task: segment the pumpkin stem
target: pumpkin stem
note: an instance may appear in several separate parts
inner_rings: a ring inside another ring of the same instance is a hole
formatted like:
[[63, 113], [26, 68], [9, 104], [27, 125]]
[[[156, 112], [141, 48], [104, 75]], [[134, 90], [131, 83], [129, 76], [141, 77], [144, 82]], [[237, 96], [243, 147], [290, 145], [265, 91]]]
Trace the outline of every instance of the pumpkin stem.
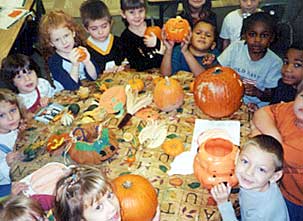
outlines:
[[166, 86], [170, 86], [170, 81], [168, 76], [165, 76], [166, 84]]
[[128, 181], [126, 181], [121, 185], [126, 189], [130, 189], [132, 186], [132, 182], [127, 180]]

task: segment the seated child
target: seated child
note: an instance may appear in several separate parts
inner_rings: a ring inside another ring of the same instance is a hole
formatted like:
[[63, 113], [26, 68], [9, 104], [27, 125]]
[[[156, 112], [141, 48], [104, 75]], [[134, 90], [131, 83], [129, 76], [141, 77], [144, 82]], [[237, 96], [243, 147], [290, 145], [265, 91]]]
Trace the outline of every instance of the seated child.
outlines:
[[221, 29], [220, 36], [223, 40], [222, 45], [222, 49], [224, 50], [231, 42], [242, 39], [241, 38], [241, 30], [243, 22], [243, 19], [256, 12], [261, 10], [258, 7], [260, 3], [260, 0], [241, 0], [239, 1], [240, 5], [240, 9], [237, 9], [232, 11], [225, 16], [222, 25]]
[[99, 73], [98, 66], [91, 61], [90, 54], [85, 47], [83, 47], [85, 39], [84, 34], [81, 30], [80, 26], [73, 20], [73, 18], [62, 11], [52, 11], [42, 17], [39, 26], [39, 38], [41, 50], [44, 57], [48, 64], [49, 69], [55, 82], [61, 86], [61, 89], [72, 90], [77, 90], [81, 85], [81, 80], [85, 79], [96, 80], [97, 76], [97, 73]]
[[158, 39], [154, 33], [150, 34], [152, 36], [144, 35], [147, 27], [147, 24], [145, 20], [146, 12], [146, 5], [144, 0], [121, 0], [121, 15], [127, 27], [121, 35], [121, 39], [123, 51], [130, 65], [130, 68], [136, 69], [138, 71], [142, 71], [153, 68], [159, 68], [162, 60], [164, 48], [163, 43]]
[[253, 134], [257, 134], [259, 133], [271, 135], [277, 139], [282, 143], [284, 151], [284, 158], [285, 162], [284, 169], [284, 173], [280, 187], [286, 201], [287, 206], [289, 210], [290, 220], [293, 221], [303, 220], [303, 163], [302, 158], [303, 148], [302, 144], [303, 140], [303, 84], [301, 83], [297, 90], [298, 90], [297, 96], [293, 102], [283, 103], [276, 104], [264, 107], [255, 112], [252, 120], [254, 129]]
[[273, 52], [268, 48], [273, 39], [275, 23], [272, 17], [268, 14], [264, 12], [256, 12], [243, 21], [242, 33], [243, 41], [235, 41], [226, 48], [218, 58], [218, 62], [223, 66], [227, 66], [233, 68], [241, 76], [245, 90], [244, 103], [250, 107], [252, 111], [263, 106], [268, 105], [271, 98], [272, 89], [276, 87], [278, 81], [281, 76], [280, 72], [282, 65], [282, 60]]
[[174, 42], [167, 40], [164, 32], [163, 41], [166, 47], [166, 50], [164, 54], [160, 69], [162, 75], [170, 76], [181, 70], [186, 71], [192, 72], [196, 76], [203, 72], [207, 67], [204, 62], [205, 55], [213, 54], [217, 57], [219, 53], [217, 49], [215, 49], [216, 43], [216, 27], [212, 23], [207, 20], [201, 20], [196, 22], [192, 32], [189, 36], [187, 36], [181, 44], [176, 46]]
[[275, 89], [274, 87], [271, 103], [272, 104], [283, 102], [288, 102], [294, 100], [297, 92], [297, 88], [300, 83], [303, 79], [303, 47], [302, 43], [296, 42], [291, 45], [288, 50], [284, 58], [284, 62], [281, 70], [282, 78], [278, 81], [278, 85]]
[[[283, 173], [283, 149], [281, 144], [273, 137], [266, 135], [258, 135], [245, 143], [238, 158], [235, 170], [235, 173], [238, 179], [240, 187], [239, 198], [241, 217], [242, 221], [254, 220], [263, 221], [268, 221], [272, 220], [279, 221], [288, 221], [289, 219], [287, 208], [284, 199], [276, 182], [280, 179]], [[218, 205], [219, 210], [224, 221], [233, 221], [237, 220], [231, 203], [228, 199], [231, 189], [228, 183], [227, 185], [221, 183], [211, 189], [211, 193]]]
[[24, 105], [28, 111], [33, 112], [37, 111], [41, 107], [46, 107], [49, 101], [49, 98], [53, 97], [55, 91], [48, 81], [42, 78], [37, 78], [37, 73], [39, 73], [39, 69], [37, 65], [28, 56], [21, 54], [16, 54], [14, 55], [10, 55], [2, 61], [2, 69], [1, 74], [3, 79], [4, 78], [11, 84], [15, 87], [22, 105]]
[[110, 33], [112, 25], [112, 18], [110, 14], [109, 10], [105, 3], [99, 0], [86, 0], [81, 4], [80, 11], [82, 22], [86, 30], [90, 35], [87, 41], [87, 48], [92, 58], [99, 67], [100, 72], [112, 72], [121, 71], [125, 68], [121, 64], [124, 59], [122, 51], [122, 46], [119, 37], [115, 36]]

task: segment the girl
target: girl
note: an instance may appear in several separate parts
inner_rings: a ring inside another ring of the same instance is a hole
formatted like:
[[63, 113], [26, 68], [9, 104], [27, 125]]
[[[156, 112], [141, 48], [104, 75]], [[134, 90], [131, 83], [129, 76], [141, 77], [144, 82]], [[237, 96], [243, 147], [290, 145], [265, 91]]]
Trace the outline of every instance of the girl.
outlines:
[[42, 17], [39, 25], [40, 45], [42, 49], [42, 53], [48, 63], [53, 79], [61, 84], [62, 87], [67, 90], [76, 90], [80, 87], [82, 79], [96, 80], [98, 71], [99, 71], [90, 59], [90, 55], [86, 48], [82, 47], [77, 48], [78, 46], [83, 45], [85, 39], [83, 30], [81, 30], [79, 25], [72, 19], [73, 18], [62, 11], [52, 11]]
[[216, 27], [212, 25], [211, 21], [205, 20], [201, 20], [195, 23], [193, 30], [192, 35], [186, 37], [186, 39], [181, 44], [174, 47], [174, 41], [169, 41], [164, 37], [163, 41], [166, 47], [160, 70], [163, 75], [169, 75], [174, 74], [180, 70], [192, 72], [196, 76], [203, 72], [207, 66], [204, 63], [205, 54], [208, 58], [210, 53], [216, 56], [220, 53], [215, 49], [216, 43], [215, 44], [216, 36]]
[[144, 0], [120, 0], [121, 11], [121, 15], [127, 27], [121, 35], [121, 39], [123, 51], [130, 65], [130, 68], [135, 68], [137, 71], [141, 71], [153, 68], [159, 68], [162, 60], [164, 49], [162, 42], [152, 32], [151, 36], [144, 35], [147, 27], [147, 24], [145, 20], [146, 12], [146, 6]]
[[49, 98], [53, 97], [55, 90], [51, 87], [50, 83], [46, 80], [42, 78], [37, 78], [37, 73], [39, 73], [39, 68], [28, 56], [20, 54], [16, 54], [14, 55], [10, 55], [2, 61], [2, 78], [6, 79], [9, 83], [15, 87], [16, 91], [19, 92], [18, 96], [25, 107], [28, 111], [33, 112], [37, 111], [40, 107], [44, 107], [48, 104]]

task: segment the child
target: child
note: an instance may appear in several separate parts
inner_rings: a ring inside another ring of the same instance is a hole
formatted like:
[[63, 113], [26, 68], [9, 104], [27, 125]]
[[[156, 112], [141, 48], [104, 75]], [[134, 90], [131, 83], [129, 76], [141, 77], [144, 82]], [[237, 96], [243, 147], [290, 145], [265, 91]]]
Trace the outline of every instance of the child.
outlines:
[[10, 166], [17, 160], [21, 160], [21, 153], [14, 151], [14, 147], [18, 136], [19, 131], [18, 129], [23, 126], [21, 121], [21, 116], [16, 96], [13, 92], [7, 89], [0, 89], [0, 198], [9, 195], [12, 191], [12, 194], [17, 194], [22, 190], [26, 189], [26, 185], [22, 183], [14, 183], [12, 185], [9, 173], [10, 171]]
[[183, 7], [183, 11], [181, 12], [180, 16], [188, 20], [192, 28], [193, 26], [194, 28], [194, 24], [198, 21], [202, 19], [207, 19], [215, 26], [217, 26], [217, 22], [216, 15], [211, 9], [212, 5], [211, 0], [183, 0], [182, 3]]
[[86, 0], [81, 4], [80, 11], [82, 22], [86, 30], [90, 35], [87, 41], [87, 48], [91, 55], [92, 60], [94, 60], [99, 66], [99, 70], [105, 72], [112, 72], [121, 71], [125, 68], [121, 64], [124, 59], [122, 51], [120, 39], [110, 33], [112, 24], [112, 18], [110, 14], [109, 10], [105, 3], [99, 0]]
[[258, 12], [253, 14], [244, 20], [242, 30], [243, 41], [235, 41], [226, 48], [218, 58], [218, 62], [222, 65], [231, 67], [241, 76], [245, 90], [244, 103], [250, 107], [252, 111], [269, 103], [273, 87], [275, 88], [280, 77], [280, 72], [282, 65], [282, 60], [273, 52], [268, 48], [273, 39], [275, 22], [270, 15], [264, 12]]
[[284, 58], [284, 61], [281, 72], [283, 77], [278, 81], [278, 85], [273, 91], [272, 99], [271, 100], [271, 104], [282, 102], [288, 102], [294, 100], [297, 92], [297, 88], [300, 83], [303, 79], [303, 47], [302, 43], [296, 42], [291, 45], [288, 50]]
[[203, 72], [207, 66], [204, 63], [204, 57], [210, 53], [217, 55], [220, 53], [215, 49], [216, 43], [215, 44], [216, 36], [216, 27], [211, 24], [208, 20], [201, 20], [196, 22], [192, 32], [192, 36], [187, 36], [185, 40], [181, 44], [174, 47], [174, 41], [169, 41], [164, 37], [163, 41], [166, 47], [160, 70], [163, 75], [168, 75], [174, 74], [180, 70], [192, 72], [196, 76]]
[[10, 198], [4, 205], [4, 207], [0, 213], [0, 217], [2, 221], [46, 221], [48, 220], [45, 216], [44, 212], [40, 206], [35, 200], [28, 198], [24, 196], [17, 196]]
[[237, 10], [232, 11], [226, 15], [223, 21], [221, 29], [220, 36], [223, 40], [222, 47], [223, 50], [232, 42], [236, 40], [240, 40], [241, 35], [241, 31], [243, 20], [243, 18], [245, 18], [254, 13], [261, 10], [258, 7], [260, 3], [260, 0], [240, 0], [240, 9], [235, 9]]
[[303, 148], [302, 144], [303, 142], [303, 84], [301, 83], [298, 87], [298, 92], [294, 102], [281, 103], [264, 107], [255, 112], [253, 118], [253, 126], [255, 127], [254, 134], [259, 133], [268, 134], [276, 138], [283, 144], [285, 164], [284, 167], [284, 175], [281, 184], [281, 190], [286, 200], [286, 203], [288, 208], [291, 221], [303, 220], [303, 170], [302, 172], [303, 164], [302, 158]]
[[[242, 221], [254, 220], [265, 221], [273, 220], [278, 221], [288, 221], [289, 219], [287, 208], [284, 199], [276, 182], [281, 178], [283, 165], [283, 150], [281, 144], [273, 137], [266, 135], [258, 135], [250, 140], [243, 146], [236, 165], [235, 173], [239, 181], [240, 188], [239, 197], [241, 216]], [[224, 221], [233, 221], [237, 220], [231, 203], [227, 200], [231, 190], [229, 184], [226, 185], [222, 183], [211, 189], [211, 193], [218, 205], [218, 207]]]
[[2, 73], [1, 71], [2, 78], [4, 78], [11, 84], [15, 87], [18, 92], [18, 97], [27, 110], [31, 112], [35, 112], [41, 107], [45, 107], [48, 103], [50, 98], [54, 95], [55, 91], [47, 80], [37, 77], [37, 73], [39, 73], [39, 69], [37, 65], [28, 56], [21, 54], [17, 54], [13, 55], [10, 55], [2, 61]]
[[147, 24], [145, 20], [146, 12], [146, 6], [144, 0], [120, 0], [121, 15], [127, 27], [121, 35], [121, 39], [123, 51], [130, 65], [130, 68], [134, 68], [138, 71], [141, 71], [153, 68], [159, 68], [162, 60], [164, 48], [162, 43], [153, 32], [151, 35], [152, 36], [144, 35], [147, 27]]
[[[90, 55], [86, 48], [82, 47], [85, 38], [79, 26], [72, 18], [72, 17], [66, 14], [62, 11], [52, 11], [42, 17], [39, 26], [39, 32], [40, 44], [43, 55], [48, 62], [48, 65], [54, 80], [60, 83], [63, 88], [67, 90], [77, 90], [81, 85], [81, 80], [85, 79], [94, 80], [97, 78], [97, 74], [99, 70], [95, 66], [90, 59]], [[78, 61], [82, 57], [82, 53], [84, 53], [84, 61]]]

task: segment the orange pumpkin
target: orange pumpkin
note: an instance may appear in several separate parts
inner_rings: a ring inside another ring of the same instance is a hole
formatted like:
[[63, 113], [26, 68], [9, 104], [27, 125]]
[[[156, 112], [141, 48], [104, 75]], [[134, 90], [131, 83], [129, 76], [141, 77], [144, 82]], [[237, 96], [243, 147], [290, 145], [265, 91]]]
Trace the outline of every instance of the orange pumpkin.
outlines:
[[214, 186], [220, 183], [224, 182], [228, 182], [231, 186], [235, 186], [238, 182], [234, 172], [235, 172], [235, 160], [238, 153], [238, 147], [228, 140], [220, 138], [208, 138], [205, 142], [201, 144], [195, 157], [194, 164], [194, 173], [196, 177], [205, 188], [210, 189]]
[[123, 107], [126, 102], [126, 97], [125, 90], [123, 86], [113, 86], [105, 91], [100, 97], [99, 104], [100, 107], [105, 109], [108, 113], [117, 113], [119, 110], [115, 107], [121, 103]]
[[244, 88], [241, 80], [238, 74], [232, 69], [228, 67], [214, 67], [203, 72], [195, 79], [194, 88], [194, 94], [195, 104], [200, 108], [202, 112], [214, 118], [219, 118], [229, 116], [239, 109], [241, 105], [241, 101], [244, 93]]
[[143, 90], [144, 88], [144, 84], [143, 80], [136, 78], [130, 80], [129, 79], [128, 84], [131, 86], [132, 90], [139, 92]]
[[185, 37], [189, 34], [190, 30], [190, 26], [187, 20], [182, 18], [179, 16], [175, 17], [177, 18], [171, 18], [165, 23], [164, 28], [168, 40], [178, 42], [182, 42]]
[[151, 35], [151, 33], [154, 33], [157, 37], [157, 38], [161, 40], [162, 39], [161, 35], [161, 31], [162, 32], [160, 27], [158, 26], [150, 26], [146, 28], [144, 36], [145, 35]]
[[113, 190], [119, 200], [121, 208], [121, 215], [123, 221], [151, 221], [153, 218], [155, 216], [158, 204], [157, 198], [157, 194], [154, 188], [149, 181], [145, 178], [139, 175], [130, 174], [126, 174], [118, 177], [113, 180]]
[[84, 49], [79, 47], [78, 49], [77, 47], [78, 53], [79, 51], [80, 57], [78, 58], [78, 62], [81, 62], [85, 60], [87, 56], [87, 55]]
[[172, 78], [168, 78], [166, 75], [165, 79], [160, 80], [154, 88], [153, 97], [155, 105], [161, 110], [167, 112], [174, 110], [178, 108], [183, 104], [184, 98], [184, 94], [183, 89], [179, 82]]
[[178, 138], [172, 138], [174, 139], [169, 139], [164, 142], [161, 146], [165, 153], [171, 156], [176, 156], [183, 152], [184, 152], [184, 145], [182, 141]]

